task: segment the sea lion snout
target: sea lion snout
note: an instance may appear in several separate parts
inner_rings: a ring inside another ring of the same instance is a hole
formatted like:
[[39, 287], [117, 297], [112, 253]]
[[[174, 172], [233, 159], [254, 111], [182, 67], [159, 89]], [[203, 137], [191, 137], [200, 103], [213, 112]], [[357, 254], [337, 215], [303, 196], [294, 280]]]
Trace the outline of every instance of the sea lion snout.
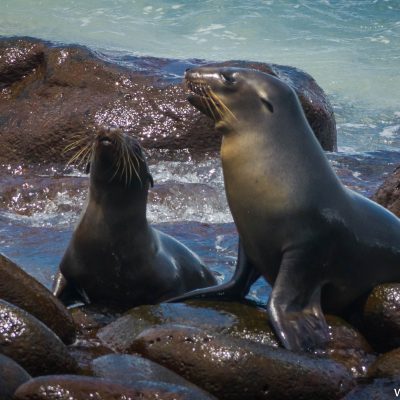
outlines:
[[185, 82], [189, 89], [196, 91], [191, 88], [193, 87], [195, 88], [199, 86], [204, 85], [211, 86], [215, 89], [219, 87], [229, 86], [235, 84], [237, 81], [237, 76], [240, 69], [234, 68], [227, 68], [205, 67], [195, 68], [186, 70], [184, 78]]
[[97, 138], [97, 141], [101, 144], [107, 146], [109, 146], [115, 143], [114, 142], [109, 136], [101, 136]]
[[122, 137], [123, 133], [122, 131], [116, 128], [103, 128], [97, 133], [96, 138], [97, 143], [106, 146], [110, 146], [116, 144], [118, 137]]

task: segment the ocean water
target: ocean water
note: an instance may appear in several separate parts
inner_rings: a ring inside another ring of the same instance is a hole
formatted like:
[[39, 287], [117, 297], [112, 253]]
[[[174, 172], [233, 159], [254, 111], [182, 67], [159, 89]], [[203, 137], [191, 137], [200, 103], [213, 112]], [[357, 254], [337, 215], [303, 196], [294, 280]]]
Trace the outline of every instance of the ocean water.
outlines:
[[[400, 73], [400, 0], [350, 0], [248, 1], [226, 0], [205, 1], [81, 0], [0, 0], [0, 36], [31, 36], [61, 43], [75, 43], [88, 46], [105, 57], [118, 62], [125, 55], [166, 57], [182, 59], [197, 58], [212, 60], [238, 59], [264, 61], [295, 66], [309, 72], [327, 93], [334, 107], [337, 121], [339, 152], [327, 155], [344, 184], [370, 197], [386, 175], [400, 162]], [[0, 169], [0, 250], [18, 261], [27, 270], [48, 286], [85, 201], [87, 178], [78, 171], [66, 171], [60, 165], [51, 170], [7, 165]], [[200, 254], [222, 280], [227, 278], [234, 267], [236, 251], [236, 233], [225, 199], [220, 164], [217, 156], [194, 162], [190, 157], [174, 161], [155, 161], [150, 153], [149, 160], [156, 184], [149, 201], [149, 219], [158, 227], [178, 237]], [[58, 190], [56, 183], [60, 175], [70, 182], [68, 191]], [[257, 298], [264, 298], [268, 290], [260, 283], [252, 294]]]

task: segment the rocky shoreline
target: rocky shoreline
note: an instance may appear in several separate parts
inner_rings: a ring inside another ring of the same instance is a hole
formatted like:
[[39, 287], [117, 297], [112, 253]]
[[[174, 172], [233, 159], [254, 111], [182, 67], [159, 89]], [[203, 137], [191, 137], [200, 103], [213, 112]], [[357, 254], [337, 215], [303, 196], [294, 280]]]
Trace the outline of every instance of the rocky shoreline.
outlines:
[[[110, 63], [84, 47], [74, 46], [57, 46], [40, 40], [25, 38], [9, 39], [0, 39], [0, 163], [14, 162], [39, 163], [65, 162], [69, 155], [62, 151], [77, 134], [85, 134], [88, 127], [103, 125], [119, 126], [139, 138], [144, 148], [176, 150], [189, 149], [196, 154], [203, 154], [207, 151], [218, 150], [221, 139], [214, 129], [210, 120], [199, 112], [186, 101], [185, 91], [180, 81], [185, 68], [207, 64], [206, 60], [191, 60], [186, 63], [174, 60], [151, 58], [135, 58], [125, 61], [125, 66]], [[298, 94], [308, 119], [323, 148], [331, 151], [336, 149], [336, 127], [332, 108], [323, 91], [310, 75], [295, 68], [271, 64], [231, 61], [218, 64], [255, 68], [277, 76], [291, 84]]]
[[[282, 349], [269, 323], [264, 308], [251, 302], [235, 303], [199, 301], [180, 304], [143, 305], [130, 310], [103, 309], [90, 306], [67, 310], [41, 285], [0, 253], [0, 399], [87, 399], [96, 394], [103, 399], [268, 399], [393, 399], [395, 389], [400, 389], [400, 284], [380, 285], [343, 320], [335, 316], [327, 316], [331, 339], [327, 351], [317, 354], [295, 353]], [[70, 156], [62, 150], [78, 134], [84, 134], [89, 126], [118, 125], [139, 138], [147, 149], [166, 150], [175, 154], [185, 149], [197, 155], [218, 149], [220, 139], [208, 120], [186, 102], [185, 91], [178, 78], [186, 67], [206, 64], [199, 60], [181, 61], [152, 58], [130, 58], [122, 67], [82, 47], [57, 45], [30, 38], [0, 39], [0, 163], [20, 163], [24, 165], [65, 163]], [[336, 127], [332, 108], [322, 90], [309, 75], [295, 68], [268, 64], [231, 61], [223, 64], [256, 68], [278, 76], [291, 84], [298, 94], [314, 132], [325, 150], [336, 150]], [[398, 170], [376, 194], [375, 199], [398, 214]]]
[[[380, 399], [393, 398], [393, 390], [400, 382], [399, 331], [400, 327], [398, 299], [400, 295], [400, 284], [379, 285], [351, 318], [357, 322], [357, 329], [338, 317], [327, 316], [330, 333], [330, 341], [327, 350], [320, 354], [294, 353], [281, 347], [269, 323], [264, 309], [255, 303], [195, 301], [177, 304], [144, 305], [127, 311], [89, 306], [73, 309], [71, 314], [44, 288], [2, 255], [0, 261], [0, 339], [0, 393], [3, 399], [11, 399], [11, 393], [18, 388], [14, 399], [65, 399], [63, 392], [69, 392], [73, 399], [86, 399], [95, 390], [106, 399], [124, 395], [128, 398], [158, 399], [294, 399], [363, 399], [369, 393], [379, 393]], [[53, 320], [64, 321], [64, 327], [69, 329], [68, 337], [64, 335], [64, 344], [44, 322], [50, 325]], [[10, 275], [24, 274], [23, 279], [6, 281]], [[54, 385], [58, 386], [58, 394], [54, 394]], [[74, 322], [72, 330], [71, 316]]]

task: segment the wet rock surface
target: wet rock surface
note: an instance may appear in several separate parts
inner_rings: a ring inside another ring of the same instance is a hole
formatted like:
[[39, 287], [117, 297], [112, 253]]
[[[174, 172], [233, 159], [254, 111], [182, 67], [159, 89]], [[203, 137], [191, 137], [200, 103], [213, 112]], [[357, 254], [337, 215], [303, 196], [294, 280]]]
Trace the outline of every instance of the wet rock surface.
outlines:
[[8, 357], [0, 354], [0, 400], [9, 400], [13, 399], [13, 395], [17, 388], [25, 382], [31, 379], [30, 375], [19, 365], [14, 361]]
[[342, 399], [345, 400], [390, 400], [394, 399], [398, 397], [395, 393], [395, 389], [400, 391], [400, 379], [378, 379], [373, 382], [369, 384], [361, 385], [353, 390]]
[[373, 196], [373, 200], [385, 207], [399, 217], [400, 217], [400, 166], [398, 166], [386, 179]]
[[118, 352], [130, 352], [131, 346], [137, 335], [146, 329], [155, 326], [161, 326], [165, 324], [180, 324], [204, 329], [213, 332], [229, 334], [233, 336], [250, 340], [270, 346], [278, 347], [279, 343], [271, 327], [268, 323], [266, 311], [251, 304], [230, 302], [200, 301], [190, 301], [186, 303], [165, 303], [154, 305], [137, 307], [129, 311], [114, 322], [98, 331], [97, 335], [103, 344]]
[[7, 44], [1, 47], [2, 53], [8, 55], [0, 57], [0, 89], [7, 87], [18, 81], [23, 79], [44, 63], [44, 49], [42, 44], [33, 42], [29, 43], [27, 41], [25, 46], [7, 46]]
[[329, 332], [331, 340], [327, 343], [327, 348], [324, 354], [333, 360], [345, 366], [352, 374], [356, 378], [360, 378], [366, 376], [368, 368], [375, 359], [374, 352], [373, 350], [363, 335], [352, 326], [340, 318], [332, 315], [326, 315], [326, 320], [329, 328]]
[[134, 383], [144, 381], [162, 386], [174, 385], [184, 390], [190, 391], [194, 394], [198, 392], [199, 395], [206, 395], [203, 391], [196, 386], [170, 370], [152, 361], [136, 355], [123, 355], [116, 354], [112, 355], [107, 355], [93, 360], [91, 369], [94, 376], [107, 379], [111, 381], [129, 386]]
[[69, 353], [67, 348], [58, 337], [50, 329], [37, 319], [25, 311], [3, 300], [0, 300], [0, 353], [5, 355], [11, 358], [23, 367], [29, 373], [33, 376], [46, 374], [65, 373], [76, 373], [78, 368], [76, 363]]
[[[137, 307], [129, 311], [115, 321], [98, 331], [97, 336], [103, 344], [118, 352], [130, 352], [135, 339], [143, 330], [156, 326], [161, 326], [167, 324], [177, 324], [205, 329], [210, 332], [221, 333], [279, 348], [279, 342], [269, 322], [265, 309], [258, 307], [252, 303], [242, 303], [200, 300], [181, 303], [166, 303], [157, 305]], [[354, 377], [360, 377], [365, 376], [369, 365], [374, 361], [373, 351], [363, 336], [353, 327], [338, 317], [327, 315], [327, 322], [329, 326], [331, 339], [326, 350], [323, 354], [333, 360], [342, 364], [351, 371]]]
[[400, 347], [387, 353], [380, 355], [376, 360], [370, 367], [368, 371], [368, 376], [372, 378], [398, 378], [400, 381]]
[[9, 259], [0, 253], [0, 298], [17, 306], [25, 310], [40, 320], [58, 335], [65, 343], [70, 344], [75, 340], [75, 325], [69, 312], [62, 303], [55, 298], [50, 291], [29, 275]]
[[200, 394], [169, 385], [158, 385], [144, 382], [133, 385], [129, 387], [110, 381], [98, 378], [79, 376], [47, 376], [34, 379], [24, 384], [16, 391], [14, 399], [19, 400], [86, 400], [91, 399], [114, 400], [120, 399], [133, 400], [211, 400], [215, 398], [205, 393]]
[[[57, 46], [35, 39], [17, 38], [0, 40], [0, 147], [0, 163], [22, 161], [26, 163], [49, 162], [65, 162], [71, 155], [62, 151], [78, 137], [88, 135], [88, 128], [103, 125], [116, 125], [138, 137], [145, 148], [178, 150], [187, 148], [199, 153], [218, 149], [221, 139], [214, 129], [211, 121], [191, 106], [186, 100], [185, 90], [176, 75], [181, 75], [188, 66], [204, 65], [205, 61], [182, 61], [152, 58], [124, 58], [125, 67], [105, 61], [103, 57], [79, 46]], [[309, 75], [295, 68], [270, 64], [233, 61], [222, 64], [260, 69], [277, 76], [291, 84], [298, 94], [308, 119], [324, 149], [336, 150], [336, 129], [332, 108], [323, 91]]]
[[167, 367], [221, 399], [280, 399], [339, 399], [352, 388], [354, 382], [349, 372], [342, 366], [330, 360], [292, 352], [242, 339], [207, 332], [201, 329], [174, 325], [165, 325], [161, 327], [151, 328], [141, 333], [132, 345], [131, 349]]
[[367, 300], [364, 306], [363, 317], [360, 328], [376, 351], [388, 351], [395, 348], [400, 347], [400, 283], [389, 283], [376, 286], [372, 291]]
[[146, 381], [161, 382], [185, 386], [195, 386], [177, 374], [161, 365], [137, 355], [129, 355], [113, 354], [111, 355], [106, 355], [93, 360], [91, 368], [93, 376], [104, 378], [123, 384], [129, 384], [129, 382], [138, 381]]

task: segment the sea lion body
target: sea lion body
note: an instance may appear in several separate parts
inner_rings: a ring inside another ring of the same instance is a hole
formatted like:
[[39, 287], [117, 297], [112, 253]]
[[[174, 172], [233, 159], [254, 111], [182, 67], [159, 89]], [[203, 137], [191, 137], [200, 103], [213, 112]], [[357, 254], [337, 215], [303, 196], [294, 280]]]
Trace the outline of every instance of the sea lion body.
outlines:
[[[98, 133], [93, 146], [93, 153], [90, 166], [90, 185], [88, 202], [59, 267], [60, 271], [54, 290], [55, 295], [61, 298], [65, 303], [70, 303], [78, 295], [87, 302], [112, 304], [131, 307], [141, 304], [152, 304], [200, 287], [208, 286], [216, 283], [215, 278], [196, 255], [185, 246], [172, 237], [153, 228], [147, 223], [146, 212], [147, 198], [149, 183], [152, 179], [143, 154], [137, 141], [118, 130], [103, 130]], [[126, 163], [122, 164], [121, 157], [125, 157]]]
[[322, 310], [332, 312], [340, 312], [379, 283], [400, 281], [400, 220], [389, 211], [343, 186], [330, 166], [304, 115], [297, 97], [290, 87], [276, 78], [257, 71], [228, 68], [199, 68], [186, 72], [186, 83], [192, 91], [189, 101], [216, 121], [216, 126], [223, 134], [221, 155], [227, 199], [239, 234], [240, 241], [238, 263], [232, 280], [223, 285], [189, 293], [174, 300], [215, 296], [232, 298], [246, 296], [251, 285], [260, 275], [274, 286], [267, 307], [272, 324], [285, 347], [295, 350], [323, 347], [328, 338], [328, 329]]

